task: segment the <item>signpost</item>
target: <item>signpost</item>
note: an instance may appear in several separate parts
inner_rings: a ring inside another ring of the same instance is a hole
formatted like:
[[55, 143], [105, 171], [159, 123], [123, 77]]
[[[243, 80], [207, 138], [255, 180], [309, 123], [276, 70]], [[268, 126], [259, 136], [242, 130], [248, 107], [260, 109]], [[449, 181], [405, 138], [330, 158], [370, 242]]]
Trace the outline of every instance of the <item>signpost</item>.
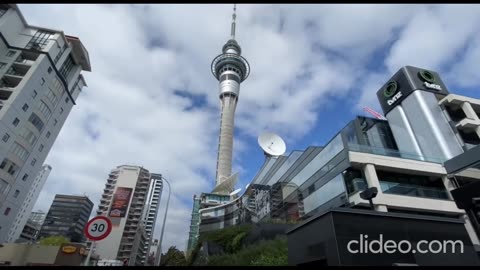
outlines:
[[89, 240], [92, 240], [92, 244], [91, 246], [85, 262], [85, 266], [88, 266], [90, 259], [93, 248], [94, 249], [96, 241], [104, 240], [110, 233], [112, 229], [112, 225], [111, 220], [104, 216], [98, 216], [91, 219], [86, 225], [84, 229], [84, 233]]

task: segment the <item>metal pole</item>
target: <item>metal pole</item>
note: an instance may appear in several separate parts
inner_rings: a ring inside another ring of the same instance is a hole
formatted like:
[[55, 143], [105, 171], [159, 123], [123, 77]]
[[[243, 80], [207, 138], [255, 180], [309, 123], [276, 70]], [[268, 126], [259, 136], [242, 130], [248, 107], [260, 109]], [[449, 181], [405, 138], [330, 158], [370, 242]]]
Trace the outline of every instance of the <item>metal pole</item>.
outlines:
[[162, 175], [162, 182], [163, 182], [167, 183], [169, 190], [167, 201], [166, 208], [163, 221], [161, 233], [159, 243], [157, 250], [156, 258], [156, 262], [155, 265], [159, 266], [160, 264], [162, 247], [162, 243], [164, 232], [167, 215], [168, 211], [170, 198], [171, 192], [171, 187], [167, 179], [165, 179]]
[[89, 264], [90, 258], [95, 245], [96, 241], [93, 241], [91, 246], [89, 250], [89, 252], [85, 261], [84, 266], [88, 266]]

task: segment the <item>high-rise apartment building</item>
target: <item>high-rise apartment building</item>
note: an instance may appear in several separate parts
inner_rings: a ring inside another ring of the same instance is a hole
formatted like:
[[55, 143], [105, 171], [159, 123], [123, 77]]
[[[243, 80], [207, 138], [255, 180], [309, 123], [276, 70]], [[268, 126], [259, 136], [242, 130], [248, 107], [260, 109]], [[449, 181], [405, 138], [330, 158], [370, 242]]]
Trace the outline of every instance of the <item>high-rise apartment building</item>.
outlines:
[[72, 242], [77, 242], [81, 243], [86, 241], [83, 231], [93, 209], [93, 202], [88, 197], [84, 196], [61, 195], [57, 194], [48, 212], [39, 234], [39, 239], [51, 236], [63, 236], [67, 238]]
[[91, 71], [88, 52], [77, 37], [67, 36], [62, 31], [29, 25], [24, 18], [17, 5], [5, 4], [0, 4], [0, 243], [9, 240], [10, 228], [15, 227], [15, 220], [20, 211], [32, 185], [35, 177], [40, 170], [53, 144], [82, 89], [86, 83], [80, 71]]
[[109, 236], [96, 244], [96, 252], [103, 260], [118, 260], [123, 261], [127, 259], [129, 265], [143, 265], [147, 262], [147, 258], [153, 236], [153, 231], [155, 224], [162, 188], [162, 179], [160, 174], [152, 174], [147, 170], [138, 166], [122, 165], [111, 171], [108, 177], [96, 215], [103, 215], [109, 217], [112, 222], [113, 228]]
[[[32, 224], [27, 224], [32, 217], [37, 218], [41, 218], [33, 215], [31, 212], [47, 179], [52, 169], [51, 165], [44, 165], [33, 181], [29, 191], [27, 197], [24, 201], [22, 206], [15, 219], [14, 224], [11, 228], [8, 237], [8, 242], [12, 242], [19, 238], [21, 234], [25, 229], [24, 227], [28, 225], [30, 227], [35, 227], [35, 223], [40, 226], [43, 224], [43, 220], [40, 222], [36, 222], [34, 220]], [[45, 214], [43, 212], [43, 218], [45, 218]]]
[[147, 194], [146, 209], [142, 218], [145, 224], [145, 228], [147, 236], [148, 244], [147, 250], [149, 250], [153, 240], [153, 233], [154, 227], [156, 223], [163, 186], [162, 174], [151, 174], [149, 189]]

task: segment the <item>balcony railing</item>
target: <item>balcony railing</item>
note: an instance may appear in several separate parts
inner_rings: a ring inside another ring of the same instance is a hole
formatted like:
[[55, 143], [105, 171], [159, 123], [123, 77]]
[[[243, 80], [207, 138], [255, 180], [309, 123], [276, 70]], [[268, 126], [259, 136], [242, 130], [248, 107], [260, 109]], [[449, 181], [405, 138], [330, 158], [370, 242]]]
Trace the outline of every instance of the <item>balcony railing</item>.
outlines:
[[449, 200], [446, 190], [439, 188], [433, 188], [410, 184], [389, 182], [380, 180], [380, 185], [383, 193], [387, 194], [391, 194], [409, 196], [420, 197], [425, 198], [438, 199]]
[[441, 158], [437, 157], [431, 157], [418, 155], [414, 153], [410, 153], [396, 150], [379, 147], [373, 147], [373, 146], [353, 144], [349, 143], [348, 148], [349, 151], [366, 153], [378, 155], [408, 159], [442, 164], [445, 160]]

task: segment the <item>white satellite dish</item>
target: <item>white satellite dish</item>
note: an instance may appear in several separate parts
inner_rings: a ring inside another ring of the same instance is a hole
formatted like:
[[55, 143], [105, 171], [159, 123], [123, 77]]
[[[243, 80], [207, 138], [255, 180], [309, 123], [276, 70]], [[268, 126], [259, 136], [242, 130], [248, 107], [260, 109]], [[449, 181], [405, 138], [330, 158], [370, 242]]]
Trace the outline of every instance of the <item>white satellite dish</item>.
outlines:
[[258, 137], [258, 142], [260, 146], [264, 151], [265, 154], [269, 156], [279, 156], [284, 154], [286, 150], [286, 145], [282, 138], [276, 134], [268, 132], [265, 132]]
[[230, 193], [230, 196], [233, 196], [238, 194], [241, 190], [241, 188], [239, 188]]

